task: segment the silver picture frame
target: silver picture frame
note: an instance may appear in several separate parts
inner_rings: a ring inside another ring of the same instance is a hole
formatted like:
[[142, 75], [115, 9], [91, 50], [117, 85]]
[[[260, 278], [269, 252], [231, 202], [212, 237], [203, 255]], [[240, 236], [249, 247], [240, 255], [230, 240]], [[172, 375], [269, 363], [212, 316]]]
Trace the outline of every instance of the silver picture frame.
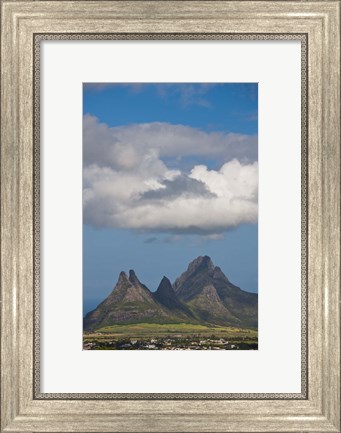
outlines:
[[[1, 374], [1, 432], [77, 431], [82, 432], [196, 432], [202, 431], [239, 432], [325, 431], [340, 432], [340, 134], [340, 42], [339, 1], [211, 1], [78, 1], [58, 0], [36, 1], [2, 1], [1, 60]], [[296, 394], [115, 394], [48, 394], [40, 392], [40, 92], [40, 47], [43, 40], [119, 40], [125, 40], [299, 40], [301, 44], [301, 197], [302, 243], [301, 266], [302, 280], [301, 295], [301, 392]]]

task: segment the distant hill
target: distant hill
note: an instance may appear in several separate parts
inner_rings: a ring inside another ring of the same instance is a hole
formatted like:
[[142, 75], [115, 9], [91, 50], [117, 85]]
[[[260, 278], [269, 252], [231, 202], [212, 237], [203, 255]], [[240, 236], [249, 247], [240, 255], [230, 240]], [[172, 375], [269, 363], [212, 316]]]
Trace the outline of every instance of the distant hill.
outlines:
[[143, 323], [186, 323], [212, 325], [232, 326], [257, 328], [258, 322], [258, 294], [246, 292], [231, 283], [219, 267], [215, 267], [209, 256], [200, 256], [191, 262], [186, 270], [175, 282], [173, 286], [167, 277], [163, 277], [156, 292], [152, 292], [143, 284], [139, 280], [132, 269], [128, 277], [124, 271], [120, 273], [118, 281], [110, 295], [95, 309], [87, 314], [84, 319], [84, 330], [89, 331], [116, 324]]

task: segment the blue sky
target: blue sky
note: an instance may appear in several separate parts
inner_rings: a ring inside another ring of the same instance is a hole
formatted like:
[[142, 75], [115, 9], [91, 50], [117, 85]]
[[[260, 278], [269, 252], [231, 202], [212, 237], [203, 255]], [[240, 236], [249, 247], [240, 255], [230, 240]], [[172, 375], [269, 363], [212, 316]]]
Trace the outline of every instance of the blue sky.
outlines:
[[231, 282], [248, 291], [258, 292], [258, 122], [257, 118], [258, 106], [257, 83], [227, 84], [161, 84], [83, 84], [83, 294], [84, 314], [94, 308], [111, 292], [121, 271], [133, 268], [141, 281], [154, 291], [164, 274], [172, 281], [186, 269], [190, 261], [200, 255], [209, 255], [217, 266], [221, 267]]

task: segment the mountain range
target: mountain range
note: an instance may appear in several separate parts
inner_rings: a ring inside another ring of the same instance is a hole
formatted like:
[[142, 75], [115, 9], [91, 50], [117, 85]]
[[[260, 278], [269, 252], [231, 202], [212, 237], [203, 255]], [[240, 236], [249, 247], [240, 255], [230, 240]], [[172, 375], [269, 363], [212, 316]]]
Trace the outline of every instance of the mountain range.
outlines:
[[175, 281], [173, 285], [167, 277], [163, 277], [156, 291], [152, 292], [143, 284], [139, 280], [134, 271], [130, 270], [128, 275], [124, 272], [120, 273], [117, 283], [109, 296], [84, 318], [84, 331], [92, 331], [115, 324], [156, 323], [160, 324], [183, 323], [228, 326], [234, 326], [244, 328], [258, 328], [258, 295], [244, 291], [231, 283], [219, 267], [215, 266], [209, 256], [200, 256], [191, 262], [186, 270]]

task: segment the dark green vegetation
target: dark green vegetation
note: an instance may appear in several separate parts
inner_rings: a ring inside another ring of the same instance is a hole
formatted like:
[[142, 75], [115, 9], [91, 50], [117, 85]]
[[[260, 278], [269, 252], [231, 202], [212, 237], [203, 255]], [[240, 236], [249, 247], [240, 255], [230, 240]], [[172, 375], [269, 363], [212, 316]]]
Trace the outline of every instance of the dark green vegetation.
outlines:
[[[199, 349], [212, 348], [229, 349], [233, 348], [248, 349], [257, 349], [258, 302], [257, 294], [245, 292], [231, 283], [219, 267], [215, 267], [208, 256], [198, 258], [191, 262], [187, 270], [173, 284], [164, 276], [157, 290], [153, 293], [139, 281], [133, 270], [129, 271], [129, 277], [122, 271], [113, 292], [95, 309], [84, 317], [84, 339], [85, 349], [151, 349], [194, 348]], [[198, 341], [202, 336], [204, 340]]]

